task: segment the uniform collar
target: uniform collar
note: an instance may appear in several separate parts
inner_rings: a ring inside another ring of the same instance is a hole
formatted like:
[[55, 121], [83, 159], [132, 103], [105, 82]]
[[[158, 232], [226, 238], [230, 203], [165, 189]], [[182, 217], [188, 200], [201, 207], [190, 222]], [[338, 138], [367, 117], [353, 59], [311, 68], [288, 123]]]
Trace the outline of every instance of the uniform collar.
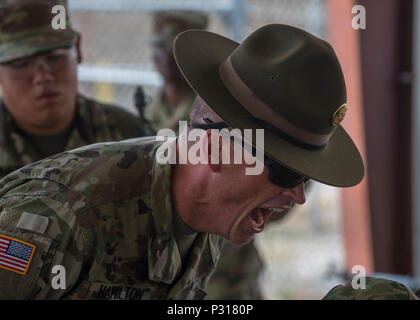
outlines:
[[170, 164], [161, 165], [157, 160], [162, 151], [170, 144], [176, 147], [176, 140], [174, 145], [170, 142], [162, 144], [157, 150], [154, 156], [151, 177], [151, 200], [150, 207], [152, 211], [152, 228], [148, 238], [148, 265], [149, 279], [155, 281], [160, 281], [166, 283], [172, 283], [180, 273], [182, 268], [181, 263], [181, 258], [176, 243], [173, 232], [173, 217], [174, 213], [172, 201], [171, 184], [172, 168]]
[[171, 297], [177, 297], [180, 291], [188, 292], [189, 288], [196, 288], [193, 290], [202, 290], [205, 286], [219, 259], [223, 238], [216, 235], [205, 233], [198, 233], [190, 250], [190, 255], [185, 266], [182, 266], [181, 258], [175, 238], [173, 227], [173, 222], [175, 213], [172, 201], [171, 182], [172, 166], [169, 164], [162, 165], [158, 163], [157, 159], [170, 144], [174, 153], [176, 150], [176, 140], [165, 143], [160, 146], [154, 156], [153, 165], [151, 173], [151, 197], [150, 208], [152, 211], [151, 231], [148, 238], [148, 275], [150, 280], [154, 281], [158, 281], [174, 285], [170, 294]]
[[[2, 175], [2, 170], [9, 172], [41, 159], [41, 155], [35, 149], [19, 131], [16, 127], [12, 118], [5, 106], [3, 101], [0, 98], [0, 175]], [[73, 149], [78, 147], [96, 142], [95, 132], [97, 125], [96, 121], [103, 121], [104, 116], [96, 113], [94, 118], [91, 114], [100, 112], [88, 107], [87, 99], [78, 93], [76, 100], [76, 112], [74, 124], [68, 139], [66, 147], [63, 151]], [[110, 140], [106, 131], [103, 141]], [[88, 124], [87, 120], [96, 122]]]

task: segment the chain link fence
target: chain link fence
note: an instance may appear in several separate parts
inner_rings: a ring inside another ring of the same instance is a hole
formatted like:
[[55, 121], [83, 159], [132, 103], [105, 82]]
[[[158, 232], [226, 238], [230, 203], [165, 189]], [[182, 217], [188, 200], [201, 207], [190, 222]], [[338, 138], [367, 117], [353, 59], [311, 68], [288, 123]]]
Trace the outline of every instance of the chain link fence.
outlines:
[[80, 91], [105, 102], [115, 103], [119, 104], [135, 113], [132, 96], [136, 86], [141, 85], [149, 96], [153, 96], [162, 81], [160, 75], [155, 72], [151, 59], [151, 48], [149, 42], [151, 33], [153, 12], [166, 9], [205, 9], [209, 16], [209, 25], [208, 30], [227, 36], [239, 41], [259, 27], [269, 23], [283, 23], [293, 25], [309, 31], [325, 39], [325, 24], [326, 18], [323, 0], [179, 0], [166, 1], [162, 0], [151, 1], [141, 0], [132, 1], [126, 0], [109, 1], [105, 0], [69, 0], [73, 25], [82, 35], [83, 63], [79, 69]]
[[[156, 73], [152, 64], [149, 41], [151, 33], [152, 15], [154, 11], [166, 9], [205, 9], [209, 16], [209, 30], [232, 38], [239, 41], [259, 27], [269, 23], [281, 23], [293, 25], [304, 29], [322, 38], [327, 39], [327, 16], [324, 0], [237, 0], [173, 1], [86, 0], [80, 1], [70, 0], [72, 24], [82, 35], [83, 63], [79, 69], [80, 91], [102, 101], [117, 104], [135, 113], [133, 94], [136, 87], [140, 85], [145, 89], [146, 94], [152, 97], [162, 82], [160, 76]], [[265, 232], [257, 236], [256, 242], [266, 266], [261, 282], [266, 299], [319, 299], [338, 282], [328, 278], [328, 271], [333, 265], [338, 269], [343, 268], [344, 258], [340, 221], [339, 190], [315, 183], [312, 187], [306, 204], [298, 208], [285, 222], [271, 224]]]

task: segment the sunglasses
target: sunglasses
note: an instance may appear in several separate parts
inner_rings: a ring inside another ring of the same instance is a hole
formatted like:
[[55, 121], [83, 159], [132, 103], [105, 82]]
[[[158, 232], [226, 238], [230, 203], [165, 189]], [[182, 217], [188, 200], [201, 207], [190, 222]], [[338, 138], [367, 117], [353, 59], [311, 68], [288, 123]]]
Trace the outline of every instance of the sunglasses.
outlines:
[[[269, 171], [269, 178], [270, 182], [280, 187], [289, 189], [298, 186], [299, 184], [307, 182], [309, 178], [301, 175], [293, 171], [273, 160], [269, 156], [264, 155], [264, 164], [268, 167]], [[230, 127], [226, 123], [222, 122], [218, 122], [216, 123], [207, 118], [204, 118], [205, 124], [192, 121], [190, 122], [190, 126], [193, 128], [208, 130], [209, 129], [222, 129]], [[252, 145], [252, 155], [255, 156], [256, 154], [256, 150]], [[245, 143], [243, 143], [242, 148], [250, 149], [245, 147]], [[235, 141], [234, 137], [230, 136], [231, 139]]]

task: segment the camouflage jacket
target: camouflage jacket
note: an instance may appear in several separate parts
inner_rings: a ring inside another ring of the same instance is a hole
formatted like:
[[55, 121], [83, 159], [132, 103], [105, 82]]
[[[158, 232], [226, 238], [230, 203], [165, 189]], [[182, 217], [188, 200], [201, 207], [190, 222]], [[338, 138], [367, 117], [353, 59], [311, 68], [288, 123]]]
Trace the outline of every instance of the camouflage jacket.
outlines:
[[[179, 252], [172, 228], [173, 211], [171, 197], [171, 166], [158, 164], [155, 157], [160, 153], [154, 137], [149, 137], [116, 142], [94, 144], [59, 154], [29, 165], [7, 176], [0, 181], [0, 242], [9, 243], [23, 251], [9, 252], [13, 259], [20, 258], [19, 270], [0, 260], [0, 299], [202, 299], [206, 295], [204, 290], [220, 256], [221, 237], [212, 234], [198, 233], [190, 250], [186, 265], [182, 266]], [[60, 274], [57, 270], [65, 271], [65, 287], [56, 279]]]
[[[69, 150], [89, 144], [99, 142], [114, 141], [143, 136], [143, 131], [137, 118], [120, 108], [115, 106], [102, 104], [78, 94], [77, 101], [75, 123], [69, 137], [66, 148], [62, 151]], [[25, 165], [41, 159], [41, 156], [34, 147], [19, 131], [16, 127], [9, 113], [0, 100], [0, 178], [13, 171]]]

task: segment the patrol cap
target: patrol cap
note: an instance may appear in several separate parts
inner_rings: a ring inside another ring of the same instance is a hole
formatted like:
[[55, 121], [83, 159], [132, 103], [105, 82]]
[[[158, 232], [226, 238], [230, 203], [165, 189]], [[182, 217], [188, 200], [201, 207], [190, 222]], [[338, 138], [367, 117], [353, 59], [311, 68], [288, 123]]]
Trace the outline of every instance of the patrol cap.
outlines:
[[171, 47], [176, 36], [183, 31], [190, 29], [198, 29], [202, 30], [207, 28], [208, 22], [208, 18], [206, 14], [196, 11], [174, 10], [167, 11], [161, 11], [156, 13], [153, 18], [153, 35], [151, 41], [154, 46]]
[[[61, 48], [70, 47], [75, 44], [77, 37], [77, 33], [72, 29], [68, 13], [66, 0], [2, 0], [0, 3], [0, 63], [5, 63], [17, 59], [27, 57], [54, 49]], [[53, 28], [52, 21], [56, 14], [52, 13], [52, 8], [57, 5], [62, 5], [66, 10], [66, 28], [56, 30]]]

